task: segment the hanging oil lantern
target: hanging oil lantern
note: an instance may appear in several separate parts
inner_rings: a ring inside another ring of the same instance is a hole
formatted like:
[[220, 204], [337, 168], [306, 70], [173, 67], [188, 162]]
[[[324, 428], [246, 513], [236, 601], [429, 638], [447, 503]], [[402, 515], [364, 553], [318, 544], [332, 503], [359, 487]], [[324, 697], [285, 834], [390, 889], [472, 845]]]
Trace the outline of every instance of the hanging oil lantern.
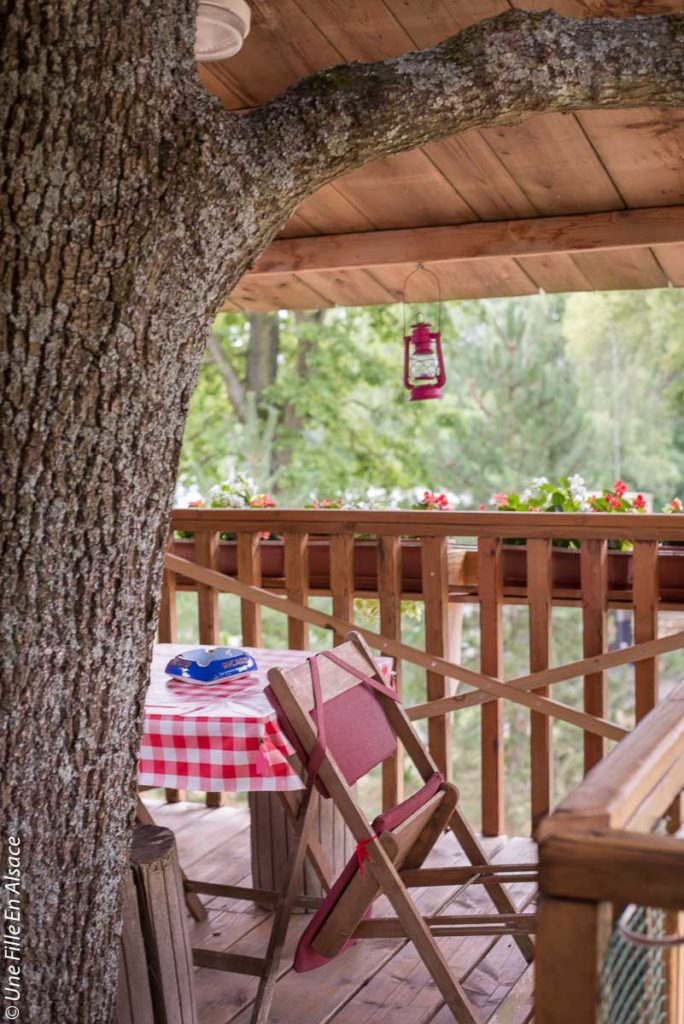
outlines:
[[[417, 269], [405, 279], [403, 292], [404, 304], [404, 385], [410, 393], [410, 401], [418, 401], [442, 398], [446, 377], [441, 342], [441, 294], [438, 277], [418, 263]], [[405, 309], [406, 285], [412, 275], [420, 271], [431, 274], [437, 284], [439, 309], [439, 322], [437, 331], [432, 331], [430, 323], [426, 321], [419, 315], [417, 322], [412, 325], [410, 334], [406, 334]]]

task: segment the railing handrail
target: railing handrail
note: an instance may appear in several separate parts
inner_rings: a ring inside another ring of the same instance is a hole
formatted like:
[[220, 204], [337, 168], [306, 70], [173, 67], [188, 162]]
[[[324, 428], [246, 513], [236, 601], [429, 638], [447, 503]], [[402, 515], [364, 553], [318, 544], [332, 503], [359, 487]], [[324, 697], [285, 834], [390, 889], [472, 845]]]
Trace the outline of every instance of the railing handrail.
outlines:
[[539, 841], [568, 834], [589, 833], [596, 829], [629, 829], [646, 833], [664, 815], [676, 795], [684, 786], [684, 683], [680, 683], [638, 723], [634, 729], [589, 772], [577, 788], [571, 792], [541, 825], [538, 834]]
[[171, 524], [177, 530], [223, 529], [236, 531], [311, 533], [335, 535], [344, 532], [379, 535], [414, 534], [421, 536], [553, 538], [593, 539], [668, 540], [684, 541], [684, 516], [661, 513], [562, 513], [534, 512], [387, 510], [377, 511], [333, 509], [320, 510], [304, 509], [193, 509], [173, 509]]

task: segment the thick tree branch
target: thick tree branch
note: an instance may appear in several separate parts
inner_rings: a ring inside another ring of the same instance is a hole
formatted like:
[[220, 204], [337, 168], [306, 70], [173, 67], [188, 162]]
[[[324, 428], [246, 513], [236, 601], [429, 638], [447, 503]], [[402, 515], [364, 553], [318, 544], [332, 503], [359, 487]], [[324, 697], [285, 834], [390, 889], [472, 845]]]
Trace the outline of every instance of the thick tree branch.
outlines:
[[373, 63], [355, 63], [326, 69], [298, 82], [280, 96], [244, 117], [255, 141], [253, 151], [260, 166], [266, 167], [276, 190], [302, 196], [330, 180], [369, 161], [406, 150], [476, 127], [517, 123], [534, 114], [585, 109], [684, 105], [684, 14], [623, 19], [570, 19], [551, 12], [531, 13], [515, 10], [476, 24], [431, 49]]
[[209, 331], [207, 338], [207, 352], [209, 357], [221, 376], [230, 402], [239, 421], [244, 423], [246, 418], [246, 404], [243, 386], [237, 374], [225, 354], [219, 340], [213, 331]]

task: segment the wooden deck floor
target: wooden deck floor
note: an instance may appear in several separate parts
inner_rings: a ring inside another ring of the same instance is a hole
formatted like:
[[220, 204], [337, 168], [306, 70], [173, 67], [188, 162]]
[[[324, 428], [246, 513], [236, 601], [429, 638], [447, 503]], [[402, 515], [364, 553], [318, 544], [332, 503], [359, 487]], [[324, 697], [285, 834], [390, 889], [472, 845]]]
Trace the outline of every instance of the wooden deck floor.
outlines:
[[[453, 1021], [411, 944], [401, 940], [365, 940], [322, 969], [304, 975], [294, 973], [290, 965], [296, 942], [308, 918], [299, 914], [291, 926], [272, 1012], [272, 1024], [448, 1024]], [[193, 803], [164, 804], [151, 799], [146, 801], [157, 823], [172, 828], [176, 834], [181, 865], [191, 877], [230, 884], [250, 884], [249, 814], [247, 809], [231, 807], [210, 810]], [[533, 977], [512, 939], [506, 936], [498, 941], [480, 937], [442, 939], [440, 944], [452, 968], [461, 979], [483, 1022], [494, 1024], [528, 1024], [532, 1019]], [[269, 915], [246, 902], [204, 897], [210, 915], [207, 922], [191, 925], [192, 944], [255, 955], [264, 953], [268, 937]], [[248, 1024], [256, 979], [207, 969], [196, 970], [196, 990], [200, 1024]], [[472, 887], [464, 892], [447, 887], [413, 891], [419, 905], [426, 913], [491, 912], [491, 905], [482, 887]], [[534, 846], [528, 838], [486, 840], [490, 856], [503, 863], [534, 860]], [[438, 865], [464, 863], [453, 836], [446, 834], [435, 849], [428, 863]], [[518, 901], [530, 888], [522, 884], [511, 889]], [[378, 913], [392, 913], [378, 901]]]

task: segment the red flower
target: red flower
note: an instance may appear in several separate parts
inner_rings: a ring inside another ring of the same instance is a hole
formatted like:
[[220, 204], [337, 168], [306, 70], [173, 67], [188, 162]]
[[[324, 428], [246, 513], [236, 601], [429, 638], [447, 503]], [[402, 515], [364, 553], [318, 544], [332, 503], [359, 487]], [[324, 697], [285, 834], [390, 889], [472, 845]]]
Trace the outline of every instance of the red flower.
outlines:
[[495, 494], [493, 499], [498, 508], [499, 507], [508, 503], [508, 496], [503, 492], [499, 492]]
[[616, 480], [614, 487], [614, 491], [620, 498], [627, 492], [627, 487], [622, 480]]
[[606, 501], [612, 508], [616, 509], [620, 509], [622, 506], [620, 499], [614, 494], [607, 493], [606, 497]]
[[197, 499], [188, 503], [188, 508], [204, 508], [204, 503], [203, 499]]
[[674, 498], [671, 503], [671, 506], [674, 512], [682, 512], [682, 503], [678, 498]]
[[272, 508], [276, 507], [276, 502], [269, 494], [262, 494], [261, 495], [257, 495], [252, 498], [249, 503], [250, 507], [257, 508]]
[[480, 504], [479, 509], [481, 511], [485, 511], [487, 510], [487, 506], [484, 504]]
[[646, 502], [642, 494], [638, 494], [634, 500], [633, 504], [634, 508], [641, 510], [646, 510]]

